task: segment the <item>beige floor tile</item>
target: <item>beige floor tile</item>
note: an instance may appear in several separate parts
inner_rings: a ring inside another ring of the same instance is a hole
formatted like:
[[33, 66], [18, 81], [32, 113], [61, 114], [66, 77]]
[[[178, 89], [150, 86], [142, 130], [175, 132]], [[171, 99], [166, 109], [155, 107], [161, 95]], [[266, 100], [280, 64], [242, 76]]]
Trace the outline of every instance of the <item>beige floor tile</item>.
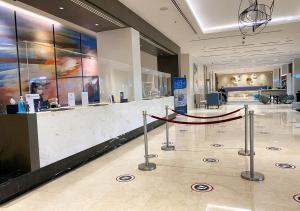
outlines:
[[[300, 129], [295, 127], [295, 122], [300, 122], [300, 113], [293, 111], [289, 105], [261, 105], [251, 104], [250, 109], [255, 109], [255, 167], [257, 171], [265, 174], [266, 180], [258, 183], [244, 180], [240, 177], [241, 172], [249, 169], [249, 157], [238, 156], [238, 151], [244, 146], [244, 119], [222, 124], [202, 126], [182, 126], [170, 124], [170, 141], [176, 145], [176, 151], [172, 152], [160, 151], [161, 144], [165, 141], [165, 125], [149, 132], [149, 153], [159, 155], [150, 161], [157, 163], [157, 170], [150, 172], [142, 172], [137, 169], [138, 164], [144, 161], [143, 155], [144, 151], [143, 137], [138, 138], [123, 146], [103, 156], [16, 199], [1, 206], [0, 210], [23, 210], [61, 211], [110, 210], [164, 210], [231, 211], [293, 211], [300, 210], [300, 204], [291, 199], [293, 195], [300, 192]], [[243, 104], [225, 105], [219, 110], [206, 110], [202, 109], [190, 111], [190, 113], [203, 116], [208, 115], [215, 115], [240, 108]], [[211, 184], [214, 188], [213, 192], [202, 193], [191, 191], [191, 185], [199, 182]], [[130, 174], [135, 175], [136, 179], [127, 183], [120, 183], [116, 181], [116, 177], [123, 174]], [[295, 165], [297, 169], [280, 169], [274, 165], [278, 162], [289, 163]], [[218, 163], [204, 163], [202, 158], [214, 158], [219, 159]], [[282, 151], [270, 151], [265, 148], [270, 146], [281, 147]], [[215, 148], [210, 145], [217, 143], [225, 146], [221, 148]], [[181, 118], [190, 121], [200, 121], [191, 119]]]

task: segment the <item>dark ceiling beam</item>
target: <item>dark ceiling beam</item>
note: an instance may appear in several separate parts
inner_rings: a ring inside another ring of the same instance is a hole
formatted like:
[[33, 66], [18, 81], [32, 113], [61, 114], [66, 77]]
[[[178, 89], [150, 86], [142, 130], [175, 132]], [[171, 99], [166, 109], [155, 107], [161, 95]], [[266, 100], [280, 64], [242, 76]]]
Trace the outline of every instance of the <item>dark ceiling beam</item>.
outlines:
[[159, 31], [144, 20], [120, 2], [117, 0], [84, 0], [87, 2], [105, 11], [119, 20], [138, 31], [142, 34], [146, 36], [156, 42], [160, 45], [173, 52], [179, 55], [180, 55], [180, 47], [175, 43], [168, 38]]

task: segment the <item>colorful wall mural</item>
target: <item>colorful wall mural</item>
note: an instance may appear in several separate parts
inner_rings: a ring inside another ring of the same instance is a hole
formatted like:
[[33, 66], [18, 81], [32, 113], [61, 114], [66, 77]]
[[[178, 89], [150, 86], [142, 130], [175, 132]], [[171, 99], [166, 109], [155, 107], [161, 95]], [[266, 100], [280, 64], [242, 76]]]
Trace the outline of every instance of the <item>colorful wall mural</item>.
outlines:
[[0, 21], [0, 113], [4, 113], [4, 109], [3, 105], [8, 104], [11, 97], [17, 98], [20, 94], [19, 87], [18, 62], [17, 61], [16, 38], [14, 13], [14, 11], [8, 9], [4, 9], [0, 7], [0, 12], [1, 16]]
[[100, 102], [99, 74], [97, 62], [97, 42], [95, 38], [72, 30], [60, 24], [54, 24], [40, 20], [36, 17], [31, 16], [24, 12], [20, 11], [16, 12], [5, 7], [0, 6], [0, 108], [0, 113], [4, 113], [5, 107], [11, 98], [18, 99], [19, 95], [24, 95], [28, 93], [39, 93], [45, 101], [54, 98], [58, 98], [61, 105], [67, 105], [67, 92], [74, 92], [76, 97], [76, 103], [81, 104], [81, 91], [88, 91], [90, 102]]

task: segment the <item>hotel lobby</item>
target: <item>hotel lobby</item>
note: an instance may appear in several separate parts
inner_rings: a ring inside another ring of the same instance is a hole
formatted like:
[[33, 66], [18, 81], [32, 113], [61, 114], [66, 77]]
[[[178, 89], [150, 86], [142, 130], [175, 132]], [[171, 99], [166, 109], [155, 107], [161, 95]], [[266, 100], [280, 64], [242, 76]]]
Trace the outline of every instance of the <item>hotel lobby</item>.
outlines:
[[193, 0], [55, 0], [48, 1], [29, 0], [0, 0], [0, 210], [21, 211], [133, 210], [264, 211], [296, 211], [300, 209], [300, 2], [295, 0]]

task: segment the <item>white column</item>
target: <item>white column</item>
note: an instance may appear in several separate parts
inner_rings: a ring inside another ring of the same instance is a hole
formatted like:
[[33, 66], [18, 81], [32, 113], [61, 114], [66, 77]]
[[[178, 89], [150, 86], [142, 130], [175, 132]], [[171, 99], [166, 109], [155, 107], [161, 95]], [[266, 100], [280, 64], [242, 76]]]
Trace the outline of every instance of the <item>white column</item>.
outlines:
[[274, 90], [276, 87], [280, 87], [281, 86], [280, 81], [280, 69], [276, 69], [274, 70], [273, 71], [273, 86]]
[[132, 51], [132, 62], [133, 68], [134, 94], [134, 98], [136, 101], [141, 100], [142, 100], [142, 85], [141, 66], [141, 60], [140, 41], [140, 36], [139, 32], [131, 28], [131, 33]]
[[182, 54], [181, 57], [181, 69], [180, 76], [182, 77], [186, 77], [187, 83], [187, 105], [188, 109], [194, 108], [194, 101], [193, 84], [193, 69], [190, 67], [193, 65], [191, 61], [190, 60], [190, 55], [188, 54]]
[[293, 65], [293, 93], [296, 98], [296, 96], [297, 91], [300, 91], [300, 58], [298, 58], [294, 60]]
[[114, 95], [116, 101], [118, 102], [120, 97], [120, 92], [124, 92], [126, 98], [130, 101], [142, 100], [141, 64], [140, 53], [140, 41], [139, 32], [131, 28], [124, 28], [110, 31], [101, 32], [97, 34], [98, 50], [98, 59], [100, 68], [101, 88], [101, 101], [103, 102], [108, 101], [110, 95]]
[[[204, 71], [204, 65], [197, 61], [197, 59], [189, 54], [181, 54], [181, 72], [180, 76], [183, 77], [185, 76], [187, 80], [187, 100], [188, 108], [190, 109], [195, 107], [194, 102], [194, 95], [197, 94], [201, 94], [202, 98], [204, 99]], [[194, 75], [194, 68], [197, 68], [198, 72], [199, 73]], [[194, 80], [196, 81], [197, 79], [198, 83], [194, 85]], [[196, 76], [197, 78], [194, 79]], [[198, 86], [196, 87], [193, 86]]]

